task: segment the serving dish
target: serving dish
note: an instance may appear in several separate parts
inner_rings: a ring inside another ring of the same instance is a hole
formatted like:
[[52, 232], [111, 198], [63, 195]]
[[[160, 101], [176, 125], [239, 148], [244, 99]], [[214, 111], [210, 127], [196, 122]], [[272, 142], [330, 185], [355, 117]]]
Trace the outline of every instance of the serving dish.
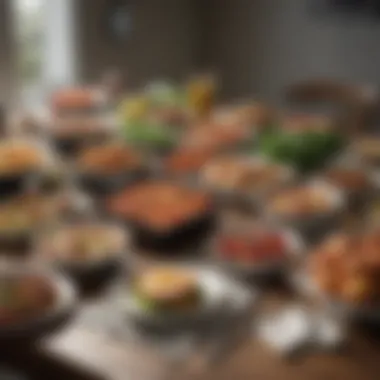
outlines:
[[200, 170], [205, 164], [215, 153], [213, 150], [205, 148], [182, 148], [175, 151], [163, 160], [162, 167], [162, 173], [170, 178], [183, 179], [188, 179], [193, 181], [196, 183], [198, 175]]
[[346, 143], [343, 136], [333, 131], [316, 131], [310, 130], [292, 131], [281, 129], [273, 129], [261, 136], [257, 143], [258, 152], [263, 156], [273, 161], [291, 166], [302, 174], [307, 174], [325, 167], [335, 160], [341, 153]]
[[296, 175], [295, 171], [291, 168], [281, 164], [273, 163], [262, 158], [245, 155], [221, 155], [209, 160], [202, 168], [199, 177], [200, 183], [204, 186], [220, 196], [222, 200], [229, 199], [239, 200], [248, 205], [257, 206], [264, 196], [268, 196], [268, 193], [272, 192], [295, 181]]
[[71, 277], [80, 285], [92, 284], [96, 282], [101, 282], [116, 275], [123, 268], [123, 256], [126, 252], [128, 247], [128, 237], [124, 229], [118, 225], [102, 222], [83, 220], [83, 221], [60, 225], [53, 229], [49, 229], [41, 233], [35, 240], [34, 248], [35, 256], [39, 259], [62, 271], [66, 274]]
[[343, 301], [360, 306], [369, 306], [379, 304], [380, 298], [379, 285], [378, 287], [379, 277], [377, 274], [380, 270], [380, 241], [378, 228], [373, 230], [359, 233], [342, 234], [336, 234], [331, 237], [318, 246], [310, 259], [309, 268], [311, 276], [320, 289], [324, 292]]
[[208, 326], [217, 318], [222, 319], [227, 312], [226, 303], [231, 296], [238, 301], [243, 294], [244, 302], [251, 306], [257, 301], [257, 292], [253, 289], [250, 293], [242, 284], [219, 271], [212, 270], [206, 267], [194, 266], [158, 266], [150, 267], [144, 272], [138, 273], [131, 283], [121, 285], [117, 298], [117, 305], [124, 311], [126, 316], [142, 326], [152, 327], [167, 330], [180, 329], [192, 327]]
[[288, 269], [290, 269], [294, 261], [302, 257], [305, 252], [305, 245], [299, 234], [292, 230], [271, 226], [256, 222], [243, 225], [242, 224], [221, 230], [212, 238], [208, 248], [213, 259], [224, 268], [236, 275], [251, 279], [260, 279], [286, 274]]
[[75, 157], [83, 148], [105, 142], [113, 138], [115, 132], [112, 120], [106, 117], [94, 116], [66, 116], [53, 118], [50, 122], [50, 126], [48, 129], [48, 133], [53, 144], [59, 153], [66, 157]]
[[131, 228], [134, 241], [141, 247], [163, 250], [168, 250], [184, 246], [202, 239], [214, 227], [215, 211], [212, 197], [206, 192], [183, 185], [164, 180], [150, 181], [132, 186], [106, 200], [105, 209], [109, 215], [126, 223]]
[[3, 343], [18, 340], [34, 340], [53, 332], [64, 325], [70, 318], [75, 308], [76, 300], [76, 294], [75, 290], [69, 281], [64, 277], [56, 273], [37, 266], [29, 266], [6, 262], [2, 262], [0, 268], [0, 286], [2, 290], [0, 317], [0, 339]]
[[315, 248], [294, 274], [292, 279], [297, 290], [306, 296], [319, 301], [324, 308], [342, 320], [351, 320], [375, 326], [380, 324], [380, 313], [379, 294], [377, 285], [378, 279], [377, 273], [379, 260], [378, 247], [379, 238], [377, 228], [363, 232], [349, 233], [342, 232], [333, 234]]
[[291, 227], [298, 231], [310, 242], [316, 242], [326, 234], [340, 227], [343, 221], [346, 204], [346, 200], [344, 194], [338, 189], [323, 181], [315, 180], [301, 185], [293, 185], [283, 189], [268, 197], [263, 208], [265, 218], [274, 224]]
[[95, 195], [105, 195], [120, 190], [127, 185], [135, 182], [138, 180], [143, 179], [148, 175], [149, 171], [147, 160], [131, 148], [118, 143], [111, 143], [88, 148], [84, 150], [79, 154], [76, 167], [79, 175], [79, 179], [84, 189]]
[[10, 198], [21, 194], [27, 191], [32, 190], [36, 187], [47, 168], [54, 164], [55, 159], [52, 153], [46, 145], [35, 139], [17, 138], [6, 138], [0, 144], [0, 199], [7, 200]]
[[14, 255], [19, 254], [24, 255], [28, 253], [32, 244], [33, 236], [48, 225], [55, 224], [59, 219], [59, 208], [55, 200], [40, 196], [32, 195], [27, 195], [15, 198], [8, 202], [0, 204], [0, 245], [2, 252]]

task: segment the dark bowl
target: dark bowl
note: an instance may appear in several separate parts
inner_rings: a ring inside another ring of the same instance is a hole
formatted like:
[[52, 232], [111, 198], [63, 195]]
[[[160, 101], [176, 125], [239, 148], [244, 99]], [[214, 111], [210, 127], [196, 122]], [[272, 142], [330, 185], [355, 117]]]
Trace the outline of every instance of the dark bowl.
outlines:
[[101, 174], [83, 173], [79, 174], [78, 180], [81, 185], [85, 191], [96, 196], [106, 196], [121, 190], [127, 186], [136, 182], [137, 181], [147, 178], [149, 173], [147, 169], [142, 168], [138, 168], [131, 171], [121, 173], [113, 175]]
[[138, 247], [143, 249], [160, 251], [175, 252], [198, 246], [212, 233], [216, 225], [216, 216], [213, 211], [209, 211], [190, 220], [184, 222], [168, 230], [162, 231], [154, 230], [147, 226], [133, 221], [124, 220], [130, 230], [133, 243]]
[[34, 171], [30, 171], [20, 174], [0, 175], [0, 201], [3, 200], [5, 201], [9, 199], [23, 194], [29, 190], [33, 184], [36, 184], [38, 179], [38, 174]]
[[19, 257], [23, 257], [27, 256], [30, 252], [33, 246], [33, 233], [29, 232], [19, 234], [15, 235], [0, 235], [0, 251], [6, 256]]
[[101, 143], [108, 139], [108, 133], [97, 133], [88, 135], [66, 136], [52, 136], [52, 142], [54, 147], [62, 156], [67, 157], [76, 157], [82, 149], [86, 148], [85, 147]]
[[67, 263], [59, 263], [53, 264], [57, 269], [73, 281], [73, 282], [80, 291], [85, 292], [95, 290], [99, 290], [115, 279], [118, 275], [122, 273], [123, 263], [120, 255], [114, 255], [112, 258], [100, 261], [97, 263], [93, 263], [78, 265]]

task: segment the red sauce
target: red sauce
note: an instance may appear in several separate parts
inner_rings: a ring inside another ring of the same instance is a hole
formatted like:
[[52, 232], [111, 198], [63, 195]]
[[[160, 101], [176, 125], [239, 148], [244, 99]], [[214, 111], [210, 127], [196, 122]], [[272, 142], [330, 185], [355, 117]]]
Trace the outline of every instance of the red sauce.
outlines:
[[217, 246], [218, 251], [220, 252], [223, 258], [234, 261], [242, 262], [247, 264], [281, 260], [286, 254], [286, 248], [285, 240], [282, 234], [268, 231], [250, 235], [228, 235], [220, 237]]

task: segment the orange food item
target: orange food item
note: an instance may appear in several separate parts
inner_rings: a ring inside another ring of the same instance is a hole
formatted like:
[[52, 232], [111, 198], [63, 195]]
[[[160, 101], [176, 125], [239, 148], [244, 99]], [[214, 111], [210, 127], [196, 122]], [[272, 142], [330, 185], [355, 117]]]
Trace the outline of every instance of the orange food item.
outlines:
[[107, 174], [114, 173], [118, 173], [129, 169], [133, 169], [137, 167], [141, 164], [141, 159], [137, 154], [127, 147], [120, 145], [107, 145], [103, 146], [97, 146], [89, 148], [80, 155], [78, 162], [80, 167], [86, 171], [98, 173], [103, 173]]
[[323, 292], [351, 303], [362, 304], [372, 304], [380, 301], [380, 244], [379, 231], [373, 231], [369, 233], [354, 235], [337, 235], [332, 237], [320, 245], [314, 253], [311, 259], [309, 268], [310, 272], [316, 283]]
[[186, 222], [195, 218], [209, 209], [210, 203], [209, 196], [205, 193], [183, 187], [165, 182], [152, 182], [134, 186], [117, 195], [110, 200], [108, 204], [109, 210], [115, 214], [154, 229], [167, 229]]
[[208, 124], [200, 125], [189, 131], [183, 138], [183, 145], [186, 147], [209, 149], [217, 150], [223, 148], [228, 147], [243, 141], [249, 136], [249, 132], [245, 126], [234, 125], [219, 123]]
[[203, 171], [203, 180], [209, 185], [223, 189], [230, 189], [242, 191], [259, 190], [264, 190], [270, 188], [271, 186], [280, 184], [285, 179], [285, 169], [279, 165], [268, 163], [254, 162], [244, 157], [219, 157], [206, 165]]
[[25, 172], [33, 169], [40, 168], [46, 161], [46, 155], [42, 152], [35, 146], [24, 143], [11, 143], [0, 146], [0, 174], [15, 174]]
[[213, 154], [213, 151], [208, 149], [183, 149], [173, 153], [170, 157], [168, 157], [165, 162], [164, 165], [167, 171], [172, 174], [185, 174], [194, 173], [198, 171], [210, 158]]

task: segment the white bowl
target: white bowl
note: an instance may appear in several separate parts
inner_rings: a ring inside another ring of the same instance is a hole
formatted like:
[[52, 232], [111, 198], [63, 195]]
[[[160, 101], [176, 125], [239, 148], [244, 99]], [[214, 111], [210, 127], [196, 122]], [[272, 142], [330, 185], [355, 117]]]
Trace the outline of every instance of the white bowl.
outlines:
[[309, 241], [316, 241], [327, 233], [340, 227], [343, 221], [344, 213], [346, 206], [346, 198], [344, 193], [336, 187], [331, 185], [324, 181], [319, 180], [315, 180], [304, 185], [317, 188], [324, 192], [328, 198], [331, 206], [328, 211], [318, 213], [303, 215], [288, 215], [276, 213], [268, 207], [264, 205], [264, 217], [270, 222], [279, 225], [290, 227], [300, 232], [303, 237]]

